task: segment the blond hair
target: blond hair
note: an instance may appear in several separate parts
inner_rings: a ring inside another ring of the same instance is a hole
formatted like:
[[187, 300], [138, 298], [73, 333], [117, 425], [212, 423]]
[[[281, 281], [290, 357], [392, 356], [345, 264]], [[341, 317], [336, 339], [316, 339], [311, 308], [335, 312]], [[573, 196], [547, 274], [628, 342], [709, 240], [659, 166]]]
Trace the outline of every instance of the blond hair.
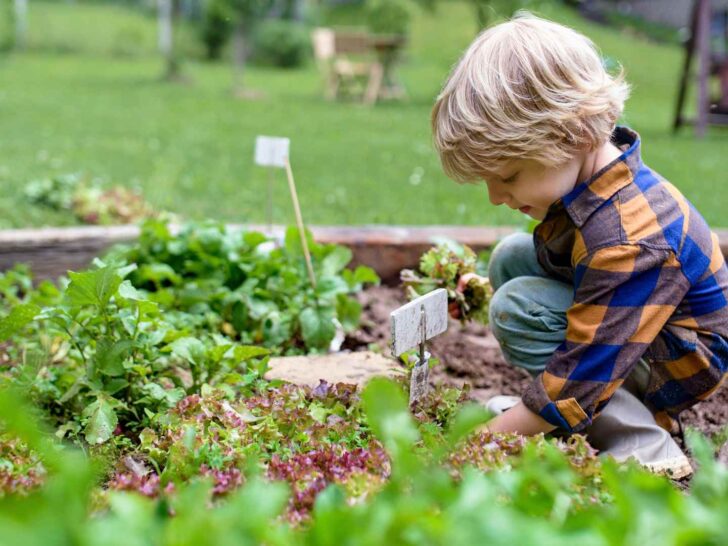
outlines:
[[477, 180], [512, 159], [531, 159], [548, 166], [556, 166], [569, 160], [581, 150], [593, 150], [608, 140], [630, 91], [621, 71], [614, 78], [607, 72], [593, 43], [586, 37], [571, 29], [521, 11], [515, 18], [483, 31], [470, 46], [452, 72], [433, 108], [432, 119], [434, 142], [447, 175], [461, 182]]

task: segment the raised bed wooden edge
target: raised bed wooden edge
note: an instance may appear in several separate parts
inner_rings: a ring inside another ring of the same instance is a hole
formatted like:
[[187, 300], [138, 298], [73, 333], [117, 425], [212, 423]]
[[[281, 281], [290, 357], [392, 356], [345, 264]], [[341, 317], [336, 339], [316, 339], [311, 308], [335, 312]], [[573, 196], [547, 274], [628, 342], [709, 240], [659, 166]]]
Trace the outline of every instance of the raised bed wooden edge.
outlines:
[[[386, 283], [397, 280], [400, 269], [415, 266], [421, 254], [429, 248], [440, 238], [448, 238], [468, 245], [477, 251], [492, 247], [503, 237], [518, 230], [512, 227], [451, 226], [445, 225], [417, 226], [367, 225], [363, 226], [311, 226], [314, 237], [319, 242], [347, 245], [353, 252], [353, 266], [363, 264], [373, 267]], [[135, 240], [139, 236], [140, 228], [132, 225], [105, 227], [89, 226], [62, 228], [22, 229], [0, 231], [0, 270], [5, 270], [17, 263], [26, 263], [31, 267], [38, 279], [56, 278], [70, 270], [79, 270], [87, 267], [94, 257], [102, 255], [110, 246]], [[723, 253], [728, 256], [728, 230], [717, 230]], [[268, 232], [267, 226], [252, 225], [230, 225], [234, 229], [244, 229]], [[284, 226], [272, 226], [271, 235], [281, 237], [284, 232]]]

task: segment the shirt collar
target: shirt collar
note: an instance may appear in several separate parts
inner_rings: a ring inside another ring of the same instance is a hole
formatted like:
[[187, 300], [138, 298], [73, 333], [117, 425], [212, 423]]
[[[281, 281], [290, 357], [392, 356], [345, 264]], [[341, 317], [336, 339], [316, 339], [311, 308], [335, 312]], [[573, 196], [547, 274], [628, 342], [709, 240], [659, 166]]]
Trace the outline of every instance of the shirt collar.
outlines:
[[587, 180], [576, 185], [573, 190], [551, 206], [555, 209], [564, 208], [574, 222], [576, 226], [580, 228], [592, 213], [608, 200], [617, 192], [633, 181], [642, 165], [640, 153], [640, 139], [637, 133], [626, 127], [616, 127], [610, 141], [624, 152], [621, 155], [605, 166]]

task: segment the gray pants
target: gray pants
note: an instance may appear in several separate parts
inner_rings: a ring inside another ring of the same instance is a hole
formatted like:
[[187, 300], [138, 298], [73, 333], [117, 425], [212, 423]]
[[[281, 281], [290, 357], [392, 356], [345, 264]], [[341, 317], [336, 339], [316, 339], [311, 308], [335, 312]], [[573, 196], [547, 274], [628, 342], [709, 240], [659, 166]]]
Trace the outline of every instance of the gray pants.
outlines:
[[[518, 232], [503, 239], [493, 251], [489, 266], [489, 278], [495, 292], [490, 305], [490, 325], [507, 361], [511, 364], [525, 369], [534, 376], [543, 371], [548, 360], [565, 338], [567, 325], [566, 312], [573, 303], [573, 286], [549, 277], [537, 261], [532, 235]], [[617, 390], [608, 404], [585, 432], [592, 446], [621, 460], [634, 457], [641, 463], [656, 469], [677, 464], [687, 463], [687, 459], [669, 434], [656, 423], [652, 414], [640, 400], [649, 379], [649, 368], [646, 362], [641, 361], [621, 388]], [[681, 471], [689, 473], [685, 467]]]

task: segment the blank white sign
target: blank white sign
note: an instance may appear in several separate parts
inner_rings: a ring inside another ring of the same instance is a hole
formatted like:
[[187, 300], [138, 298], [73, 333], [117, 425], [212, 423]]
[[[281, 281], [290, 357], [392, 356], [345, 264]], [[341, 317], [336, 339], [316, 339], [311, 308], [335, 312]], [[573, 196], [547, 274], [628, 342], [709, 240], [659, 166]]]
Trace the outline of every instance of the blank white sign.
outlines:
[[290, 142], [289, 138], [262, 136], [257, 136], [255, 150], [255, 163], [260, 166], [285, 168], [287, 159], [289, 155]]
[[448, 325], [448, 314], [447, 291], [441, 288], [419, 297], [390, 313], [390, 320], [392, 339], [392, 351], [395, 357], [408, 350], [418, 346], [422, 340], [421, 321], [421, 308], [425, 311], [426, 323], [425, 340], [429, 339], [445, 331]]

